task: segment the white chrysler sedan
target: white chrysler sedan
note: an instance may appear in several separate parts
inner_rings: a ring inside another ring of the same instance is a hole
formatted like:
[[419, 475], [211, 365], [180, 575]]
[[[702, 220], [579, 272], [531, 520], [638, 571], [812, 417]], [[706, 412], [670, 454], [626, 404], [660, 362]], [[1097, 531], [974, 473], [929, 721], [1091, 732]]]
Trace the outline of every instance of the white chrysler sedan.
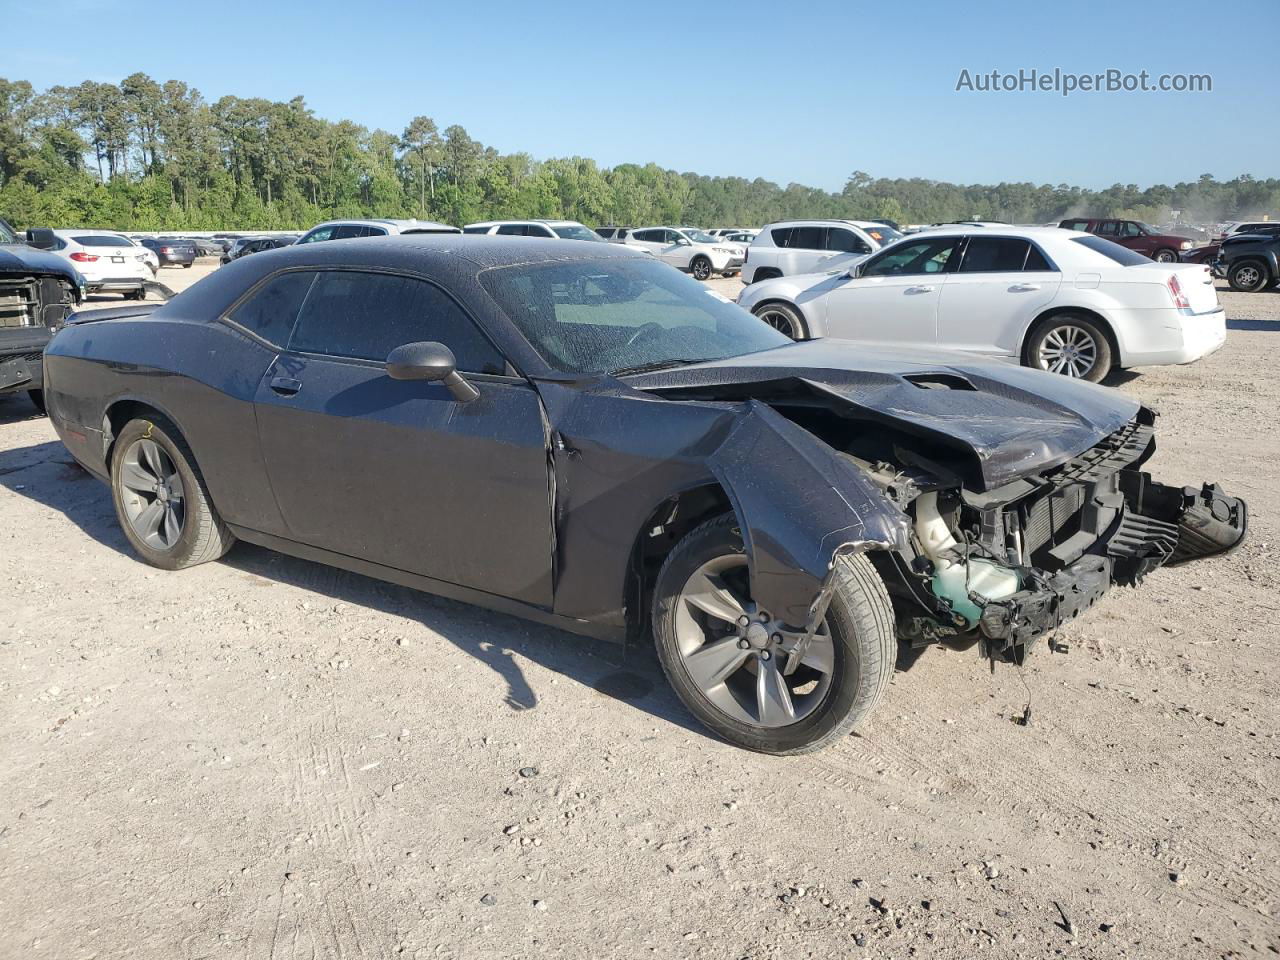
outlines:
[[906, 237], [867, 258], [833, 271], [773, 279], [751, 285], [739, 296], [739, 304], [795, 339], [830, 337], [898, 345], [934, 345], [1015, 360], [1025, 365], [1096, 382], [1118, 367], [1190, 363], [1218, 349], [1226, 340], [1225, 316], [1207, 266], [1160, 264], [1100, 237], [1057, 228], [1000, 226], [980, 228], [942, 228]]

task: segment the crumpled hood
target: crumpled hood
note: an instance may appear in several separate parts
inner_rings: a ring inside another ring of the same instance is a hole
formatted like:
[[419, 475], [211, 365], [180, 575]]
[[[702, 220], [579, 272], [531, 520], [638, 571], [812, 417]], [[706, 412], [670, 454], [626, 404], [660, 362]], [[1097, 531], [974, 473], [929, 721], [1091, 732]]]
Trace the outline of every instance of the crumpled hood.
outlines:
[[78, 287], [84, 282], [78, 272], [67, 260], [50, 253], [25, 245], [0, 245], [0, 274], [18, 274], [25, 273], [62, 276]]
[[[792, 344], [759, 353], [625, 378], [630, 386], [642, 390], [708, 399], [731, 399], [753, 396], [773, 404], [793, 385], [810, 401], [814, 395], [829, 399], [832, 409], [854, 418], [890, 423], [925, 439], [966, 448], [976, 460], [986, 489], [1058, 464], [1086, 450], [1133, 419], [1140, 405], [1114, 390], [1058, 375], [953, 351], [875, 347], [831, 338]], [[922, 443], [918, 452], [929, 457], [928, 443]]]

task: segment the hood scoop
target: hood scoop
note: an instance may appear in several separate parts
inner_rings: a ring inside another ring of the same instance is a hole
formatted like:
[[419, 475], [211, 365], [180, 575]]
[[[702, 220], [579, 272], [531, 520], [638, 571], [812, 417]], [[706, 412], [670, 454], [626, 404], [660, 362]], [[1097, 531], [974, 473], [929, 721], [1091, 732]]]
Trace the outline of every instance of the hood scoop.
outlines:
[[978, 390], [969, 380], [956, 374], [939, 372], [939, 373], [904, 374], [903, 379], [921, 389], [934, 390], [953, 390], [974, 391]]

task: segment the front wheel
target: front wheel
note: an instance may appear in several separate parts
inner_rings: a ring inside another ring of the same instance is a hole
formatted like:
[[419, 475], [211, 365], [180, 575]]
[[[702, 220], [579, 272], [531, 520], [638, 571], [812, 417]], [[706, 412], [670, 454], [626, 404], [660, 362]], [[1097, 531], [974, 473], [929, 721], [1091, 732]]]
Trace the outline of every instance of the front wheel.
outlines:
[[174, 425], [158, 418], [132, 420], [118, 433], [113, 446], [111, 489], [118, 519], [128, 541], [145, 562], [162, 569], [177, 570], [220, 558], [235, 541], [214, 507], [190, 450]]
[[681, 541], [665, 561], [656, 583], [652, 619], [656, 649], [665, 674], [685, 706], [707, 727], [734, 745], [761, 752], [781, 755], [811, 752], [842, 738], [874, 709], [886, 690], [894, 668], [896, 648], [891, 602], [881, 579], [866, 556], [841, 557], [836, 566], [834, 591], [828, 612], [807, 646], [802, 643], [803, 632], [778, 620], [752, 600], [747, 559], [737, 518], [729, 513], [697, 527]]
[[1178, 262], [1178, 255], [1173, 249], [1164, 249], [1157, 251], [1153, 259], [1157, 262], [1164, 263], [1171, 263]]
[[1262, 290], [1267, 284], [1266, 273], [1261, 265], [1252, 261], [1246, 261], [1234, 265], [1229, 268], [1227, 275], [1228, 282], [1232, 289], [1241, 292], [1256, 292]]
[[793, 340], [802, 340], [807, 338], [807, 332], [804, 318], [796, 308], [788, 304], [777, 302], [771, 302], [760, 305], [753, 312], [758, 318], [786, 335]]
[[694, 278], [700, 281], [706, 281], [711, 277], [712, 271], [712, 263], [706, 256], [697, 256], [692, 261], [690, 265], [690, 269]]
[[1051, 372], [1096, 383], [1104, 379], [1111, 370], [1113, 358], [1110, 340], [1095, 320], [1082, 315], [1060, 314], [1039, 323], [1028, 339], [1023, 359], [1024, 364]]

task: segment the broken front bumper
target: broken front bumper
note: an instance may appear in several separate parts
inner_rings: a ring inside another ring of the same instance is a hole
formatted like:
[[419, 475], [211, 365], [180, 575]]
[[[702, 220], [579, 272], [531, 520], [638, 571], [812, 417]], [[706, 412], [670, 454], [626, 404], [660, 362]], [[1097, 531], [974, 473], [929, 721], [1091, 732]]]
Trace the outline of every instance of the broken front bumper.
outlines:
[[1019, 659], [1019, 649], [1091, 607], [1113, 584], [1134, 585], [1158, 565], [1175, 565], [1228, 552], [1240, 544], [1247, 532], [1247, 506], [1243, 500], [1225, 495], [1217, 485], [1177, 488], [1151, 481], [1147, 474], [1134, 471], [1121, 475], [1122, 502], [1108, 532], [1097, 540], [1090, 551], [1055, 573], [1033, 570], [1027, 574], [1024, 589], [1004, 600], [985, 602], [978, 628], [991, 653]]

